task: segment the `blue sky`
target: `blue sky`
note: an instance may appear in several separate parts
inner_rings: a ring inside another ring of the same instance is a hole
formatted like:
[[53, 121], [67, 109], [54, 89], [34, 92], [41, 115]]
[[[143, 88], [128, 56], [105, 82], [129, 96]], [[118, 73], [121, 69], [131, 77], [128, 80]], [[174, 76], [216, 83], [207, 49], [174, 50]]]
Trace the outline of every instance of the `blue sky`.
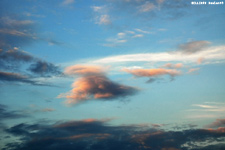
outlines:
[[[224, 145], [217, 141], [224, 141], [225, 113], [225, 44], [225, 9], [223, 4], [213, 5], [191, 5], [191, 0], [89, 0], [85, 1], [79, 0], [57, 0], [53, 1], [37, 0], [1, 0], [0, 5], [0, 123], [1, 139], [0, 148], [17, 150], [22, 149], [59, 149], [63, 147], [69, 149], [75, 148], [80, 149], [95, 149], [96, 144], [104, 149], [114, 149], [110, 143], [117, 138], [118, 149], [128, 149], [129, 143], [135, 149], [184, 150], [195, 149], [223, 149]], [[151, 140], [157, 142], [156, 134], [164, 137], [169, 135], [176, 142], [168, 144], [166, 138], [160, 139], [161, 145], [152, 145]], [[181, 142], [176, 135], [181, 133], [188, 138]], [[88, 139], [94, 140], [95, 144], [88, 145], [84, 142]], [[189, 131], [201, 140], [195, 143], [196, 139], [187, 133]], [[119, 135], [118, 130], [125, 138], [118, 141]], [[79, 133], [75, 132], [81, 128], [86, 132]], [[214, 144], [207, 144], [207, 140], [212, 140]], [[50, 139], [50, 143], [46, 145], [46, 138]], [[74, 147], [69, 146], [68, 142], [73, 143]], [[52, 137], [57, 133], [57, 140]], [[99, 132], [94, 126], [98, 125]], [[126, 135], [132, 135], [129, 139]], [[35, 144], [32, 147], [32, 140]], [[72, 132], [67, 134], [67, 130]], [[51, 132], [46, 135], [47, 131]]]

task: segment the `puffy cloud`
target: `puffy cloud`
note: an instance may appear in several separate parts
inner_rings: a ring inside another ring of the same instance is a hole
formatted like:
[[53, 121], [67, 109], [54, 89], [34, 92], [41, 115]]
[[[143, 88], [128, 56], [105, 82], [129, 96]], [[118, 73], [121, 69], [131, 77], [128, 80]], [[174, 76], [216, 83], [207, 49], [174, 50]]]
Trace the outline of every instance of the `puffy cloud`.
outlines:
[[192, 54], [203, 50], [211, 44], [211, 42], [207, 41], [191, 41], [193, 42], [189, 42], [184, 44], [179, 45], [179, 50], [184, 53], [187, 54]]
[[134, 88], [129, 86], [122, 85], [110, 80], [110, 79], [106, 77], [102, 68], [97, 66], [77, 65], [73, 66], [70, 66], [65, 69], [65, 74], [75, 75], [79, 75], [83, 77], [78, 78], [72, 85], [73, 89], [69, 92], [65, 94], [61, 94], [57, 97], [59, 98], [63, 98], [63, 97], [67, 98], [66, 104], [75, 104], [77, 103], [84, 102], [91, 99], [104, 99], [104, 100], [117, 98], [132, 95], [138, 90]]
[[[193, 149], [200, 150], [211, 150], [216, 149], [221, 150], [225, 147], [216, 141], [224, 142], [225, 133], [224, 128], [212, 129], [189, 129], [177, 131], [167, 130], [152, 128], [144, 128], [141, 126], [130, 125], [116, 126], [110, 125], [104, 120], [89, 119], [87, 120], [83, 120], [63, 122], [54, 124], [28, 124], [22, 123], [9, 128], [4, 130], [8, 133], [23, 139], [20, 143], [15, 143], [14, 141], [10, 141], [3, 150], [8, 149], [16, 150], [41, 149], [52, 150], [65, 149], [69, 150], [76, 149], [85, 150], [89, 149], [92, 150], [103, 149], [112, 150], [116, 149], [127, 150], [134, 150], [138, 149], [142, 150], [146, 149], [159, 150], [189, 150]], [[210, 141], [210, 144], [207, 142]]]
[[169, 75], [173, 77], [173, 76], [180, 75], [181, 73], [181, 72], [174, 69], [166, 69], [162, 68], [158, 68], [156, 69], [123, 69], [123, 71], [130, 73], [135, 76], [140, 77], [155, 77], [165, 75]]

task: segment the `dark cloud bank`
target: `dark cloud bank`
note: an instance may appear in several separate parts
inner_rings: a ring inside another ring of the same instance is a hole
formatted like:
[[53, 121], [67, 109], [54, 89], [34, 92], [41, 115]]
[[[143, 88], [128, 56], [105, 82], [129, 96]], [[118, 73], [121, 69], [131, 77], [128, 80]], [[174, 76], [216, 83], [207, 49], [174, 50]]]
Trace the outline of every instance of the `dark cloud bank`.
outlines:
[[38, 41], [43, 41], [49, 42], [49, 40], [57, 44], [55, 40], [49, 39], [41, 38], [37, 29], [37, 23], [24, 17], [20, 12], [21, 6], [21, 2], [13, 1], [2, 0], [0, 3], [0, 82], [9, 82], [26, 83], [34, 85], [49, 85], [49, 84], [37, 82], [34, 78], [41, 77], [48, 77], [57, 76], [62, 74], [59, 67], [49, 62], [36, 57], [26, 52], [21, 50], [21, 47], [23, 47]]
[[42, 124], [27, 124], [25, 123], [19, 124], [4, 130], [7, 132], [15, 136], [19, 136], [22, 141], [17, 143], [15, 142], [8, 143], [3, 150], [9, 149], [14, 150], [63, 150], [61, 149], [71, 150], [142, 150], [146, 149], [151, 150], [217, 150], [221, 150], [225, 148], [225, 144], [220, 144], [225, 141], [225, 128], [221, 127], [216, 129], [191, 129], [176, 131], [167, 131], [157, 128], [149, 128], [147, 129], [140, 126], [114, 126], [110, 125], [104, 120], [87, 119], [87, 120], [65, 122], [57, 123], [52, 125]]

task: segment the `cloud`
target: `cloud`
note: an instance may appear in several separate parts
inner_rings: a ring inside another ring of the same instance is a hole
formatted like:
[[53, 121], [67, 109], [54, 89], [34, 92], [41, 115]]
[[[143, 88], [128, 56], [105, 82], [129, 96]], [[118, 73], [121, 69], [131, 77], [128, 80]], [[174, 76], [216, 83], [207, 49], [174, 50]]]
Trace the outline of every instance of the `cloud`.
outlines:
[[54, 75], [58, 75], [62, 74], [60, 70], [59, 71], [59, 67], [54, 65], [54, 64], [40, 60], [36, 61], [33, 65], [32, 63], [29, 68], [28, 69], [28, 70], [37, 75], [43, 76], [44, 77]]
[[200, 68], [193, 68], [189, 69], [187, 73], [193, 73], [197, 72]]
[[143, 34], [137, 34], [133, 36], [131, 37], [133, 38], [140, 38], [144, 36]]
[[37, 34], [35, 31], [35, 24], [34, 22], [30, 20], [26, 20], [18, 19], [14, 17], [7, 16], [7, 15], [3, 13], [4, 14], [0, 15], [0, 48], [5, 49], [9, 49], [15, 47], [21, 46], [32, 42], [36, 40], [37, 38]]
[[[120, 46], [122, 44], [134, 39], [135, 38], [140, 38], [144, 37], [145, 34], [150, 34], [150, 32], [139, 29], [135, 29], [134, 31], [130, 30], [128, 31], [126, 30], [122, 32], [117, 33], [117, 35], [115, 37], [106, 39], [106, 42], [108, 42], [102, 45], [104, 46], [111, 47]], [[143, 34], [135, 33], [137, 32], [141, 32]]]
[[112, 56], [99, 59], [92, 61], [88, 62], [90, 63], [99, 64], [104, 64], [123, 63], [142, 62], [154, 62], [158, 63], [163, 62], [178, 62], [184, 64], [196, 64], [196, 61], [203, 56], [206, 64], [223, 62], [225, 59], [225, 47], [224, 45], [220, 45], [218, 46], [211, 46], [203, 48], [201, 51], [188, 55], [187, 54], [180, 51], [161, 52], [149, 53], [138, 53], [122, 55]]
[[147, 12], [151, 11], [155, 9], [155, 5], [154, 4], [149, 2], [148, 0], [147, 2], [144, 3], [146, 4], [144, 4], [139, 7], [139, 11], [142, 12]]
[[[217, 119], [216, 121], [206, 126], [206, 127], [211, 128], [225, 127], [225, 119]], [[224, 130], [224, 132], [225, 132], [225, 131]]]
[[46, 86], [49, 84], [40, 83], [37, 81], [32, 80], [30, 77], [22, 75], [17, 73], [7, 72], [1, 72], [0, 70], [0, 82], [14, 82], [27, 83], [33, 85], [41, 85]]
[[66, 68], [65, 69], [65, 74], [70, 75], [87, 75], [100, 74], [104, 72], [103, 68], [102, 68], [98, 66], [81, 65], [73, 65], [75, 66], [70, 66]]
[[109, 15], [105, 15], [107, 14], [103, 15], [102, 15], [97, 18], [97, 22], [95, 23], [102, 25], [100, 24], [107, 25], [111, 24], [111, 21]]
[[[38, 77], [46, 77], [57, 76], [62, 75], [62, 73], [59, 68], [59, 67], [51, 63], [45, 61], [33, 56], [30, 54], [24, 51], [19, 50], [16, 46], [14, 49], [6, 50], [8, 51], [0, 49], [0, 65], [1, 73], [0, 80], [3, 81], [14, 82], [18, 82], [29, 83], [35, 85], [46, 85], [44, 84], [39, 84], [38, 82], [34, 81], [33, 82], [33, 78]], [[24, 68], [26, 68], [27, 67], [26, 71]], [[13, 72], [15, 73], [10, 73]], [[28, 74], [30, 75], [25, 75]]]
[[5, 105], [0, 104], [0, 121], [2, 121], [8, 119], [14, 119], [27, 117], [28, 116], [24, 114], [19, 111], [11, 111], [7, 109], [9, 108]]
[[212, 42], [206, 41], [193, 41], [191, 42], [187, 42], [189, 43], [179, 45], [179, 50], [184, 53], [187, 54], [192, 54], [203, 50], [208, 47], [211, 43]]
[[134, 88], [129, 86], [122, 85], [110, 80], [104, 73], [103, 69], [97, 66], [77, 65], [73, 66], [70, 66], [65, 69], [65, 74], [73, 75], [77, 75], [82, 76], [76, 80], [72, 85], [73, 89], [69, 92], [64, 94], [60, 94], [57, 98], [67, 98], [66, 104], [74, 104], [87, 101], [88, 100], [94, 99], [98, 99], [109, 100], [127, 96], [132, 95], [138, 91]]
[[70, 5], [74, 3], [76, 1], [74, 0], [64, 0], [62, 3], [62, 5]]
[[92, 150], [103, 149], [112, 150], [116, 149], [127, 150], [134, 150], [138, 149], [142, 150], [146, 149], [159, 150], [189, 150], [193, 149], [200, 150], [204, 150], [207, 148], [211, 147], [209, 150], [225, 148], [225, 146], [220, 144], [220, 142], [224, 142], [225, 132], [224, 128], [210, 129], [189, 129], [177, 131], [158, 129], [160, 128], [148, 128], [136, 125], [127, 125], [119, 126], [109, 125], [107, 121], [103, 120], [89, 119], [83, 120], [63, 122], [54, 124], [30, 124], [22, 123], [9, 128], [5, 129], [6, 132], [21, 139], [20, 144], [10, 140], [3, 150], [8, 149], [16, 150], [41, 149], [52, 150], [65, 149], [70, 150], [74, 149], [85, 150], [89, 149]]
[[140, 77], [155, 77], [165, 75], [176, 76], [181, 74], [181, 72], [174, 69], [166, 69], [162, 68], [152, 69], [126, 69], [126, 68], [121, 71], [124, 71], [130, 73], [135, 76]]
[[175, 69], [182, 68], [183, 66], [183, 64], [181, 63], [174, 64], [170, 63], [166, 63], [168, 64], [163, 65], [163, 67]]

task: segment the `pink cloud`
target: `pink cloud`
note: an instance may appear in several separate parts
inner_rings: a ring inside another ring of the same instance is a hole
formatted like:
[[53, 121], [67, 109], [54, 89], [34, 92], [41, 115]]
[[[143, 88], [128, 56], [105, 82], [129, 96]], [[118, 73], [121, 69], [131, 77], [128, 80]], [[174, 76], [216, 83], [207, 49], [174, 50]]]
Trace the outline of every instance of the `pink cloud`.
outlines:
[[180, 71], [173, 69], [168, 69], [158, 68], [156, 69], [123, 69], [123, 71], [130, 73], [135, 76], [140, 77], [155, 77], [164, 75], [168, 75], [173, 76], [180, 75], [181, 73]]
[[98, 66], [77, 65], [74, 66], [68, 67], [65, 70], [65, 74], [73, 75], [77, 75], [81, 76], [80, 78], [76, 79], [72, 85], [72, 89], [70, 92], [61, 94], [57, 97], [60, 98], [66, 98], [66, 104], [75, 104], [89, 100], [100, 99], [110, 99], [122, 97], [134, 94], [134, 93], [138, 90], [132, 87], [123, 85], [110, 80], [104, 73], [104, 69]]

